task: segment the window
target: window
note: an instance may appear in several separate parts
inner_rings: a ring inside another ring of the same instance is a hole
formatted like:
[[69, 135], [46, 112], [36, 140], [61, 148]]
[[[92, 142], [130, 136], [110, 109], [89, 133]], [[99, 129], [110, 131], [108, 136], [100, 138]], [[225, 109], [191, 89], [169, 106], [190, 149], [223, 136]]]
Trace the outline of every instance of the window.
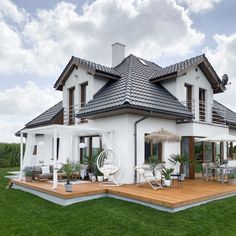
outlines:
[[83, 107], [87, 102], [87, 94], [88, 90], [87, 92], [88, 88], [88, 83], [85, 83], [83, 84], [80, 85], [81, 90], [80, 88], [81, 92], [81, 107]]
[[191, 112], [192, 110], [192, 86], [188, 84], [185, 84], [185, 92], [186, 106]]
[[102, 142], [100, 137], [98, 136], [82, 136], [84, 137], [80, 137], [80, 143], [85, 143], [86, 145], [86, 147], [80, 149], [80, 159], [81, 163], [83, 163], [84, 157], [87, 156], [93, 156], [99, 154], [102, 150]]
[[32, 155], [37, 155], [37, 145], [34, 145], [33, 151]]
[[199, 91], [199, 120], [205, 122], [205, 90], [200, 88]]
[[[145, 141], [145, 162], [148, 161], [151, 156], [153, 156], [157, 159], [161, 161], [162, 159], [162, 144], [160, 143], [146, 143]], [[145, 135], [147, 135], [146, 133]]]
[[74, 95], [75, 87], [73, 87], [69, 89], [69, 98], [68, 109], [69, 113], [68, 111], [69, 119], [69, 125], [71, 125], [75, 124], [75, 117], [74, 102]]

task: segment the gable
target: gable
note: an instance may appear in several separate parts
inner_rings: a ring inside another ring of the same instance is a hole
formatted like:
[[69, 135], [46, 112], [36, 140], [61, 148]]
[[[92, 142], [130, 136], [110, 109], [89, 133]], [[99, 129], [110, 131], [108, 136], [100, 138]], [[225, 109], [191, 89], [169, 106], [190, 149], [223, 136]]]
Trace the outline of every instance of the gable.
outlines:
[[64, 85], [66, 81], [74, 69], [81, 68], [85, 70], [88, 74], [102, 76], [105, 78], [112, 79], [116, 80], [116, 79], [120, 78], [120, 76], [117, 72], [117, 71], [112, 68], [101, 65], [93, 62], [76, 57], [72, 56], [72, 57], [66, 66], [54, 85], [54, 87], [57, 91], [58, 90], [62, 91]]
[[212, 88], [214, 93], [219, 93], [224, 92], [225, 88], [222, 82], [212, 66], [204, 54], [199, 56], [185, 60], [175, 64], [162, 68], [161, 69], [154, 72], [150, 79], [150, 81], [154, 83], [180, 77], [181, 76], [188, 72], [189, 70], [194, 68], [199, 67], [211, 85]]

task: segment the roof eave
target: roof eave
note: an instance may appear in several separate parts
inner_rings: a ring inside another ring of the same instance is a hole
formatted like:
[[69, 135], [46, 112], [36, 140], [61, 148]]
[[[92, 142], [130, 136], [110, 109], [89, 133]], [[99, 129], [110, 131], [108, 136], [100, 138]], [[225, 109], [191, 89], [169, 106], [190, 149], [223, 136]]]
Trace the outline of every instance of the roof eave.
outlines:
[[166, 80], [172, 79], [177, 77], [177, 72], [173, 72], [175, 73], [171, 73], [167, 75], [157, 77], [149, 79], [150, 82], [155, 83], [160, 82]]
[[80, 63], [77, 61], [76, 61], [74, 57], [72, 57], [63, 71], [54, 85], [54, 88], [57, 90], [62, 91], [63, 86], [66, 80], [67, 80], [71, 73], [74, 69], [79, 67], [85, 70], [89, 73], [93, 75], [99, 75], [109, 79], [114, 79], [116, 80], [121, 77], [121, 76], [114, 74], [98, 70], [91, 69], [90, 67]]
[[187, 119], [191, 119], [193, 118], [193, 114], [183, 114], [172, 112], [170, 112], [162, 110], [152, 109], [141, 107], [135, 106], [128, 104], [124, 104], [122, 105], [113, 107], [99, 110], [100, 111], [95, 111], [83, 113], [80, 116], [79, 112], [76, 116], [78, 118], [90, 118], [91, 116], [95, 117], [93, 116], [99, 115], [97, 114], [108, 113], [114, 111], [125, 109], [129, 109], [146, 112], [152, 112], [160, 115], [165, 115], [170, 117], [170, 116], [176, 119], [180, 119], [184, 118]]

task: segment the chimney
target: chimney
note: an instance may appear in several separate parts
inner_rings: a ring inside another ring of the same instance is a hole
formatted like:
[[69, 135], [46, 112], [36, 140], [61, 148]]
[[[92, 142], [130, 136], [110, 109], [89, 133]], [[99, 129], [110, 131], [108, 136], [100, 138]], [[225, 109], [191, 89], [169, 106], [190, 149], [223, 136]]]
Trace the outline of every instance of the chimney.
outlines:
[[121, 44], [117, 42], [113, 44], [112, 45], [112, 67], [114, 67], [120, 64], [125, 57], [125, 45]]

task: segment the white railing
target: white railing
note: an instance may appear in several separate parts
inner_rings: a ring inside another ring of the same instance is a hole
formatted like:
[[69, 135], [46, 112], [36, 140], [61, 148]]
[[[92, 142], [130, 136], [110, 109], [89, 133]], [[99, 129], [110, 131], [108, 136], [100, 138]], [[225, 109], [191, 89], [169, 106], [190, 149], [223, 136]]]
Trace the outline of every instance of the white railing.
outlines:
[[76, 118], [76, 116], [79, 110], [79, 106], [77, 105], [72, 105], [65, 108], [64, 109], [64, 124], [67, 125], [73, 125], [83, 123], [85, 123], [89, 120], [82, 118]]
[[214, 107], [213, 104], [207, 104], [207, 102], [196, 100], [189, 101], [180, 102], [189, 109], [193, 114], [193, 118], [192, 120], [209, 123], [220, 124], [226, 125], [226, 109], [219, 106], [218, 107]]
[[67, 108], [64, 108], [64, 124], [67, 125], [72, 125], [76, 124], [76, 119], [77, 121], [76, 115], [78, 111], [78, 105], [70, 105], [72, 106], [68, 106]]

